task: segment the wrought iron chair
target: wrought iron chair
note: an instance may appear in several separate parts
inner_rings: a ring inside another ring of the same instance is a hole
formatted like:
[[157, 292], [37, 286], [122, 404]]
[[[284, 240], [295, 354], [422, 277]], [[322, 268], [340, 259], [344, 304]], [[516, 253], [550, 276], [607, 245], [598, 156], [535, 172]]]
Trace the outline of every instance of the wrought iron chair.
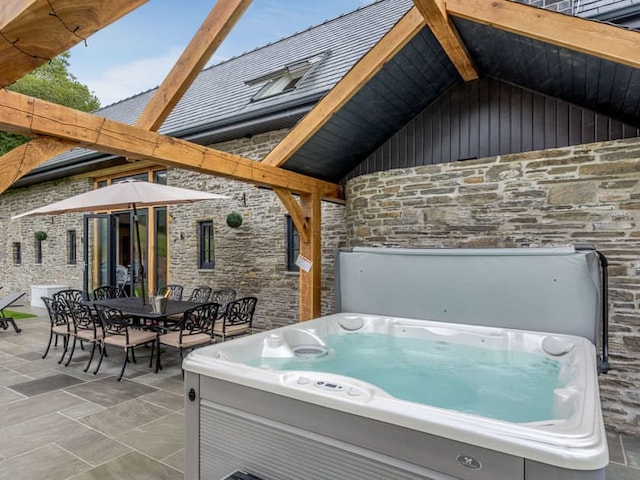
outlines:
[[212, 292], [209, 301], [214, 303], [218, 303], [220, 307], [217, 318], [219, 319], [225, 316], [226, 309], [228, 304], [236, 299], [236, 291], [231, 288], [223, 288]]
[[50, 334], [47, 346], [42, 358], [46, 358], [50, 349], [54, 336], [55, 340], [54, 346], [57, 347], [60, 336], [63, 342], [63, 352], [57, 364], [61, 364], [67, 352], [70, 338], [72, 334], [73, 326], [73, 321], [59, 302], [48, 297], [40, 297], [45, 305], [50, 319]]
[[214, 339], [214, 326], [220, 305], [216, 303], [203, 303], [203, 304], [185, 311], [183, 315], [182, 319], [175, 330], [159, 336], [158, 339], [159, 347], [157, 352], [156, 369], [156, 373], [162, 368], [160, 359], [161, 355], [161, 344], [179, 349], [180, 363], [182, 366], [183, 354], [184, 350], [207, 344], [213, 343]]
[[60, 302], [64, 308], [68, 308], [71, 303], [80, 303], [88, 300], [86, 292], [76, 289], [67, 289], [54, 293], [52, 296], [53, 299]]
[[86, 366], [84, 372], [88, 371], [94, 356], [96, 347], [100, 347], [104, 334], [103, 329], [99, 319], [93, 310], [87, 304], [76, 302], [69, 302], [68, 309], [71, 315], [73, 322], [73, 340], [70, 352], [65, 366], [69, 365], [74, 355], [76, 340], [83, 342], [87, 342], [92, 344], [91, 354]]
[[94, 300], [99, 300], [117, 298], [122, 298], [127, 296], [126, 292], [122, 288], [118, 286], [112, 286], [106, 285], [97, 287], [93, 292], [93, 296]]
[[157, 295], [165, 296], [171, 300], [181, 301], [183, 293], [183, 286], [176, 284], [170, 284], [163, 287], [157, 288]]
[[243, 297], [243, 298], [230, 302], [227, 306], [222, 322], [217, 322], [214, 327], [214, 336], [219, 337], [224, 341], [229, 337], [250, 334], [252, 333], [252, 323], [257, 301], [257, 297]]
[[208, 302], [212, 291], [211, 287], [205, 286], [196, 286], [192, 291], [188, 299], [189, 302], [204, 303]]
[[102, 340], [102, 350], [99, 362], [93, 374], [97, 374], [99, 370], [106, 352], [106, 345], [124, 349], [124, 361], [117, 381], [121, 381], [127, 365], [129, 356], [130, 351], [132, 360], [135, 364], [135, 356], [134, 351], [135, 347], [151, 343], [151, 353], [149, 365], [151, 369], [154, 354], [154, 350], [158, 337], [158, 332], [134, 328], [130, 324], [130, 319], [117, 309], [102, 305], [96, 304], [95, 308], [98, 314], [104, 333]]

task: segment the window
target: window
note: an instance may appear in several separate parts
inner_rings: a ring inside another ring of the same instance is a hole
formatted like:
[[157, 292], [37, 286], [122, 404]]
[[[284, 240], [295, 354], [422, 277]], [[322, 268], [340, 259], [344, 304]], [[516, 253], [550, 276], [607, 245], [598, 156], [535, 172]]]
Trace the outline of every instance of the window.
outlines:
[[19, 265], [22, 263], [21, 258], [21, 243], [19, 242], [13, 242], [12, 249], [13, 262], [15, 265]]
[[245, 82], [249, 86], [259, 85], [264, 83], [263, 87], [253, 96], [252, 101], [260, 100], [266, 98], [272, 97], [279, 94], [289, 92], [295, 89], [298, 84], [312, 68], [324, 58], [328, 52], [324, 52], [289, 64], [282, 68], [273, 72]]
[[77, 262], [77, 249], [76, 245], [77, 241], [77, 237], [76, 230], [67, 230], [67, 264], [71, 265], [75, 265]]
[[215, 264], [214, 247], [214, 242], [213, 221], [203, 221], [199, 223], [199, 269], [214, 269]]
[[35, 243], [35, 263], [38, 264], [42, 264], [42, 257], [43, 259], [42, 250], [42, 240], [36, 238]]
[[295, 272], [299, 271], [299, 267], [295, 264], [300, 251], [300, 242], [299, 235], [291, 217], [292, 216], [286, 215], [287, 235], [286, 253], [287, 259], [287, 270]]

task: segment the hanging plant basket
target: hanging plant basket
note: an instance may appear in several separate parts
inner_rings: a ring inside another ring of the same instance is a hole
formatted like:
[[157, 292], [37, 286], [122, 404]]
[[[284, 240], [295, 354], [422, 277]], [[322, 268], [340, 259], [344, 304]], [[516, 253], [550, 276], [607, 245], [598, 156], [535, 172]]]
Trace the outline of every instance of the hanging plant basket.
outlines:
[[231, 213], [227, 215], [226, 222], [229, 227], [233, 228], [237, 228], [241, 226], [243, 221], [241, 214], [236, 212], [231, 212]]
[[43, 231], [38, 231], [36, 232], [35, 233], [35, 238], [40, 241], [42, 241], [46, 240], [47, 237], [47, 233]]

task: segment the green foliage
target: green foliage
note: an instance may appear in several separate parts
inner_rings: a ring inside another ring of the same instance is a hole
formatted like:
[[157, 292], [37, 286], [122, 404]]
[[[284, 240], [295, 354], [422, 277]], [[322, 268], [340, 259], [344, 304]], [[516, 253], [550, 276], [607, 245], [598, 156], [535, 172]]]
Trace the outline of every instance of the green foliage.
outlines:
[[241, 226], [243, 221], [241, 214], [236, 212], [232, 212], [227, 215], [226, 221], [227, 225], [232, 228], [237, 228]]
[[[10, 85], [6, 89], [85, 112], [94, 111], [100, 107], [100, 101], [86, 86], [82, 84], [68, 71], [70, 54], [66, 52], [42, 65], [29, 74]], [[0, 132], [0, 154], [3, 154], [28, 140], [28, 138], [18, 135], [4, 132]]]

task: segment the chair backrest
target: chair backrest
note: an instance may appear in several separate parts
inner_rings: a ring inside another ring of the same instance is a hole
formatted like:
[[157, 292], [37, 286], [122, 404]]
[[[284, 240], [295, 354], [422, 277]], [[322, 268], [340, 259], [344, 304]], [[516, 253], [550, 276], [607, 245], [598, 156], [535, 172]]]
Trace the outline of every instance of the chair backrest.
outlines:
[[254, 314], [257, 302], [257, 297], [244, 297], [228, 303], [224, 316], [224, 327], [246, 324], [251, 327]]
[[183, 315], [183, 318], [180, 323], [180, 338], [184, 335], [191, 335], [205, 333], [209, 335], [213, 338], [213, 333], [214, 325], [220, 305], [216, 303], [203, 303], [203, 304], [185, 311]]
[[75, 289], [66, 289], [53, 294], [53, 299], [60, 302], [64, 308], [68, 308], [72, 302], [79, 303], [87, 300], [87, 296], [85, 292], [81, 290]]
[[76, 333], [79, 330], [90, 330], [96, 333], [101, 327], [99, 320], [90, 307], [82, 303], [70, 301], [66, 306], [67, 311], [70, 312]]
[[196, 286], [192, 291], [187, 301], [193, 302], [202, 303], [208, 302], [212, 291], [211, 287], [205, 286]]
[[218, 313], [218, 318], [224, 317], [228, 304], [236, 299], [236, 291], [231, 288], [224, 288], [215, 291], [211, 294], [210, 298], [210, 302], [218, 303], [220, 306]]
[[100, 286], [94, 289], [93, 296], [94, 300], [110, 299], [115, 298], [122, 298], [127, 296], [125, 291], [119, 286], [113, 286], [108, 285], [104, 286]]
[[53, 298], [46, 297], [42, 296], [41, 299], [45, 305], [50, 319], [51, 327], [58, 326], [65, 326], [69, 327], [69, 323], [71, 318], [67, 316], [59, 301], [54, 300]]
[[96, 310], [105, 335], [123, 335], [127, 337], [127, 344], [128, 342], [128, 336], [129, 318], [126, 316], [118, 309], [103, 305], [97, 304], [93, 306]]
[[158, 288], [157, 295], [166, 296], [167, 299], [179, 301], [182, 300], [183, 290], [183, 286], [176, 284], [170, 284], [163, 287]]

